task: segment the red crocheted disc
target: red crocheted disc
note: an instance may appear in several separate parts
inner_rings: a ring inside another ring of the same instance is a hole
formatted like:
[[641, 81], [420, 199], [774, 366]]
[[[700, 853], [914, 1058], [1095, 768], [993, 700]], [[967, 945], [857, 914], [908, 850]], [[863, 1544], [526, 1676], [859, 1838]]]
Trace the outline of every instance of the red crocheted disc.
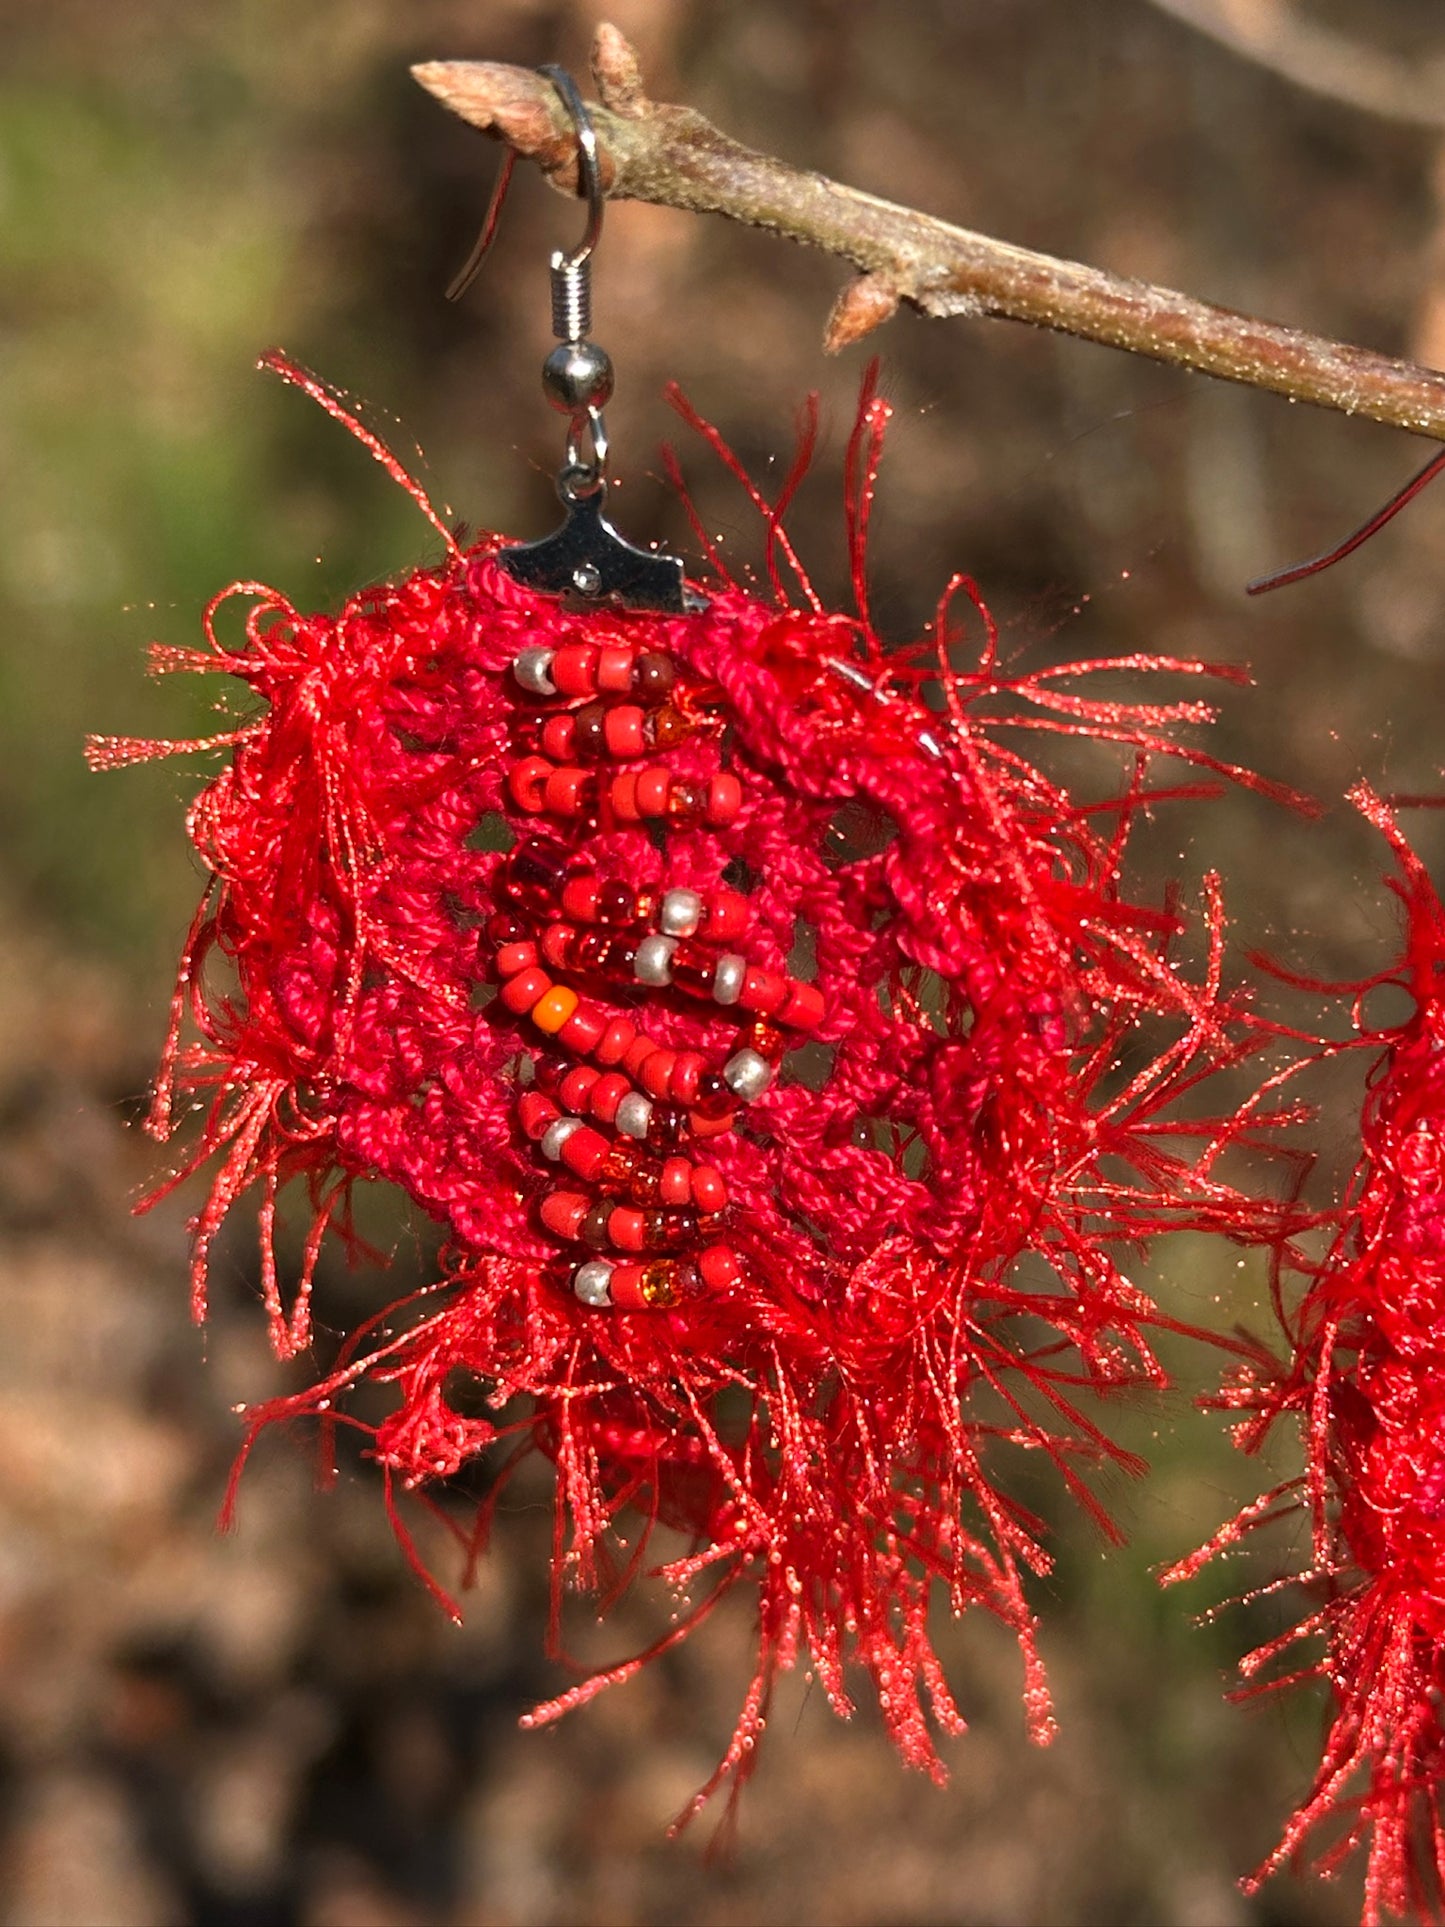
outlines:
[[[1252, 1052], [1262, 1028], [1221, 984], [1218, 891], [1205, 906], [1210, 955], [1197, 976], [1178, 960], [1178, 911], [1129, 903], [1118, 878], [1153, 756], [1210, 713], [1199, 701], [1127, 705], [1082, 697], [1070, 680], [1097, 667], [1202, 673], [1203, 665], [1143, 658], [1006, 673], [992, 638], [964, 671], [947, 596], [924, 646], [884, 657], [862, 595], [862, 538], [886, 406], [865, 390], [850, 487], [858, 616], [716, 586], [706, 610], [683, 617], [573, 610], [515, 585], [494, 537], [320, 616], [254, 586], [244, 645], [163, 654], [162, 666], [224, 669], [262, 701], [189, 823], [213, 882], [187, 950], [154, 1128], [168, 1134], [176, 1086], [210, 1098], [191, 1169], [220, 1160], [195, 1232], [198, 1309], [210, 1242], [229, 1205], [253, 1183], [262, 1193], [264, 1285], [279, 1348], [305, 1343], [310, 1269], [355, 1179], [388, 1178], [450, 1229], [446, 1293], [394, 1335], [359, 1333], [320, 1386], [252, 1415], [331, 1411], [362, 1374], [396, 1386], [396, 1408], [372, 1442], [387, 1475], [421, 1487], [510, 1431], [554, 1461], [566, 1529], [556, 1575], [587, 1584], [621, 1507], [683, 1530], [696, 1550], [668, 1573], [704, 1592], [676, 1639], [737, 1579], [759, 1589], [760, 1667], [724, 1768], [746, 1768], [772, 1674], [805, 1652], [840, 1711], [845, 1660], [867, 1666], [903, 1756], [938, 1772], [921, 1695], [948, 1730], [961, 1725], [927, 1637], [933, 1590], [1001, 1615], [1021, 1640], [1035, 1734], [1051, 1725], [1020, 1568], [1048, 1566], [1033, 1520], [997, 1492], [995, 1459], [1011, 1445], [1043, 1451], [1101, 1520], [1078, 1468], [1116, 1450], [1075, 1403], [1077, 1389], [1162, 1379], [1147, 1342], [1155, 1307], [1118, 1264], [1120, 1244], [1176, 1224], [1247, 1233], [1259, 1211], [1211, 1174], [1218, 1152], [1262, 1112], [1201, 1116], [1200, 1080]], [[1131, 745], [1130, 781], [1106, 804], [1077, 805], [1005, 740], [1019, 726]], [[315, 1227], [300, 1288], [285, 1311], [269, 1240], [278, 1192], [293, 1179], [309, 1188]], [[462, 1416], [447, 1397], [459, 1371], [484, 1383], [497, 1420]], [[94, 748], [101, 765], [155, 751], [114, 740]]]

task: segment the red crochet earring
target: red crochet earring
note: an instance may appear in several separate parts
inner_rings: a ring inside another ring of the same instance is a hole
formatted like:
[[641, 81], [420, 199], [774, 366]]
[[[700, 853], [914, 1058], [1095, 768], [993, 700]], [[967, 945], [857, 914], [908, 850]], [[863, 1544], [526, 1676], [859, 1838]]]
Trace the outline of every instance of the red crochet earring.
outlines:
[[[717, 1780], [749, 1771], [775, 1674], [804, 1662], [845, 1714], [848, 1664], [864, 1667], [904, 1760], [941, 1774], [925, 1710], [949, 1733], [963, 1725], [929, 1637], [930, 1605], [983, 1606], [1018, 1636], [1034, 1735], [1053, 1730], [1023, 1575], [1048, 1569], [1039, 1522], [1004, 1489], [1009, 1453], [1042, 1454], [1098, 1520], [1089, 1464], [1125, 1463], [1080, 1396], [1163, 1378], [1149, 1339], [1163, 1317], [1122, 1263], [1125, 1247], [1176, 1225], [1254, 1235], [1262, 1210], [1212, 1174], [1222, 1146], [1271, 1122], [1257, 1103], [1211, 1117], [1201, 1084], [1251, 1055], [1268, 1032], [1224, 979], [1219, 889], [1209, 885], [1194, 967], [1177, 905], [1133, 903], [1119, 883], [1137, 815], [1208, 786], [1154, 783], [1159, 754], [1223, 769], [1178, 733], [1212, 714], [1200, 701], [1123, 704], [1080, 695], [1073, 680], [1093, 670], [1205, 672], [1204, 664], [1141, 657], [1011, 672], [972, 582], [953, 580], [923, 645], [886, 654], [869, 619], [863, 555], [888, 406], [866, 379], [846, 470], [856, 612], [824, 609], [782, 527], [813, 433], [774, 503], [765, 502], [706, 423], [679, 405], [746, 486], [765, 524], [772, 597], [743, 592], [697, 526], [717, 579], [704, 596], [674, 558], [627, 545], [606, 520], [608, 360], [587, 338], [586, 268], [602, 215], [592, 131], [570, 79], [552, 74], [576, 121], [590, 221], [582, 247], [552, 262], [557, 335], [545, 384], [569, 417], [560, 531], [539, 543], [459, 542], [384, 448], [320, 382], [273, 356], [269, 364], [344, 421], [419, 503], [446, 546], [442, 561], [315, 616], [251, 582], [245, 644], [198, 651], [162, 650], [156, 666], [226, 672], [262, 700], [263, 712], [220, 738], [232, 758], [193, 806], [189, 831], [213, 879], [185, 950], [151, 1128], [164, 1139], [201, 1104], [200, 1134], [173, 1180], [211, 1164], [211, 1193], [194, 1221], [197, 1312], [216, 1227], [244, 1191], [261, 1193], [262, 1287], [278, 1351], [305, 1347], [316, 1255], [359, 1179], [389, 1178], [450, 1231], [442, 1286], [354, 1332], [311, 1390], [252, 1411], [248, 1439], [273, 1418], [307, 1414], [366, 1432], [403, 1540], [393, 1485], [421, 1495], [481, 1453], [494, 1454], [492, 1500], [525, 1450], [556, 1467], [555, 1648], [564, 1592], [640, 1571], [659, 1528], [673, 1550], [660, 1575], [683, 1601], [655, 1652], [685, 1637], [736, 1584], [756, 1590], [759, 1663]], [[1078, 802], [1013, 746], [1021, 729], [1123, 744], [1130, 767], [1118, 795]], [[285, 1186], [305, 1191], [313, 1229], [288, 1310], [271, 1249]], [[950, 610], [961, 591], [982, 616], [985, 642], [967, 670]], [[362, 1378], [392, 1388], [391, 1416], [365, 1424], [346, 1403]], [[540, 1722], [637, 1669], [645, 1654], [575, 1687], [531, 1716]], [[108, 740], [91, 751], [98, 767], [173, 748]]]

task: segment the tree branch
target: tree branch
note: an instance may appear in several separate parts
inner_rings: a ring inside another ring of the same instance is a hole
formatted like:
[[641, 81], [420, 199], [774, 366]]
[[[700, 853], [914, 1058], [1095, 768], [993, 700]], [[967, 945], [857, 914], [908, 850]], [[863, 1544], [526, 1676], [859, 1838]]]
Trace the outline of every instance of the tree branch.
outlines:
[[1439, 61], [1411, 65], [1332, 30], [1301, 18], [1290, 0], [1151, 0], [1156, 8], [1302, 89], [1342, 105], [1408, 125], [1445, 131], [1445, 69]]
[[[1029, 323], [1445, 441], [1445, 373], [1282, 326], [949, 225], [745, 148], [686, 107], [651, 103], [643, 91], [636, 55], [616, 28], [602, 25], [593, 43], [592, 66], [602, 103], [593, 109], [604, 187], [609, 196], [724, 216], [836, 254], [861, 271], [837, 298], [824, 341], [831, 353], [863, 337], [906, 302], [930, 316], [997, 316]], [[555, 188], [577, 192], [576, 141], [564, 107], [549, 81], [530, 69], [480, 62], [434, 62], [413, 67], [414, 77], [454, 113], [537, 163]]]

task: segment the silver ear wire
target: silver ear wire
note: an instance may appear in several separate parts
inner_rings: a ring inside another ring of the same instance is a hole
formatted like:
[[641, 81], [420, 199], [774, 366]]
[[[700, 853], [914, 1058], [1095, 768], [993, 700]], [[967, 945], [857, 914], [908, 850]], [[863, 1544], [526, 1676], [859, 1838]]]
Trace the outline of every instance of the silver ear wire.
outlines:
[[[629, 544], [604, 516], [609, 448], [603, 410], [613, 391], [614, 370], [607, 352], [591, 339], [591, 261], [600, 239], [605, 208], [596, 135], [589, 112], [569, 72], [549, 64], [537, 70], [552, 82], [572, 119], [578, 146], [579, 191], [587, 201], [587, 225], [582, 238], [569, 252], [554, 251], [550, 260], [552, 325], [558, 343], [543, 363], [543, 390], [550, 403], [569, 418], [564, 457], [555, 485], [568, 513], [560, 529], [538, 542], [513, 546], [499, 553], [498, 565], [523, 584], [546, 593], [569, 593], [588, 602], [682, 614], [706, 607], [706, 599], [687, 587], [681, 558]], [[489, 244], [497, 204], [495, 198], [489, 226], [463, 275], [469, 280]]]

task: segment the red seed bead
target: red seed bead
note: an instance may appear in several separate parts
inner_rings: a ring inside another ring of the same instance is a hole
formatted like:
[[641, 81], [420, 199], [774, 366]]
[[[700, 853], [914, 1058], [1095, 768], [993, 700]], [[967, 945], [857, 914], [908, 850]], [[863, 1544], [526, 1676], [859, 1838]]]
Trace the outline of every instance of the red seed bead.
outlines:
[[595, 1182], [608, 1156], [610, 1147], [607, 1138], [583, 1124], [567, 1136], [561, 1147], [561, 1162], [588, 1184]]
[[689, 1206], [672, 1211], [652, 1210], [643, 1214], [643, 1248], [651, 1250], [668, 1250], [689, 1244], [698, 1234], [700, 1227], [698, 1213]]
[[620, 1206], [613, 1209], [608, 1220], [608, 1235], [613, 1246], [624, 1251], [639, 1252], [645, 1248], [646, 1218], [643, 1212], [632, 1207]]
[[568, 878], [562, 890], [561, 907], [566, 916], [577, 923], [594, 923], [597, 919], [597, 907], [602, 885], [595, 873], [585, 872]]
[[535, 814], [543, 811], [546, 782], [555, 767], [543, 757], [529, 756], [512, 765], [507, 774], [508, 788], [518, 807], [525, 812]]
[[608, 1072], [598, 1077], [589, 1094], [589, 1109], [602, 1122], [610, 1125], [614, 1122], [618, 1105], [632, 1088], [629, 1079], [615, 1072]]
[[677, 1054], [664, 1048], [656, 1048], [643, 1063], [638, 1074], [639, 1080], [644, 1091], [655, 1099], [671, 1095], [671, 1081]]
[[636, 893], [621, 879], [612, 879], [600, 885], [597, 903], [597, 917], [599, 922], [611, 926], [625, 926], [633, 921], [635, 913]]
[[748, 967], [745, 972], [743, 983], [738, 1002], [746, 1010], [766, 1014], [774, 1013], [788, 997], [789, 980], [781, 974], [754, 967]]
[[747, 933], [751, 923], [751, 907], [746, 896], [728, 889], [720, 889], [707, 900], [702, 934], [711, 942], [722, 942], [742, 937]]
[[632, 685], [635, 651], [629, 646], [603, 646], [599, 652], [596, 676], [596, 683], [599, 690], [620, 694], [629, 692]]
[[525, 1135], [533, 1141], [539, 1140], [559, 1115], [558, 1108], [549, 1098], [536, 1091], [522, 1093], [517, 1106], [518, 1117]]
[[593, 1054], [599, 1064], [606, 1068], [621, 1063], [636, 1036], [636, 1027], [626, 1017], [618, 1017], [613, 1019], [599, 1044], [595, 1048]]
[[728, 1201], [728, 1194], [725, 1182], [715, 1167], [705, 1163], [692, 1167], [690, 1175], [692, 1200], [703, 1214], [714, 1214], [724, 1209]]
[[826, 1004], [821, 992], [811, 983], [792, 981], [789, 986], [788, 995], [777, 1013], [780, 1022], [794, 1028], [810, 1030], [819, 1024], [826, 1013]]
[[625, 1262], [614, 1265], [609, 1282], [609, 1291], [613, 1305], [624, 1310], [638, 1310], [647, 1308], [647, 1302], [642, 1293], [644, 1267], [635, 1263]]
[[710, 998], [717, 965], [717, 956], [715, 951], [692, 940], [684, 938], [677, 941], [670, 958], [670, 974], [674, 985], [696, 996]]
[[595, 1249], [606, 1249], [609, 1243], [608, 1226], [611, 1210], [610, 1202], [605, 1199], [591, 1202], [579, 1225], [578, 1234], [583, 1241]]
[[676, 672], [671, 658], [659, 652], [648, 651], [638, 655], [632, 667], [631, 690], [644, 702], [657, 703], [670, 693], [675, 684]]
[[570, 926], [559, 921], [552, 921], [544, 929], [539, 940], [542, 958], [555, 969], [567, 968], [570, 955], [571, 941], [575, 933]]
[[500, 1000], [508, 1010], [518, 1014], [527, 1013], [552, 987], [552, 981], [542, 969], [534, 967], [518, 973], [503, 984], [499, 994]]
[[[558, 1091], [558, 1098], [565, 1109], [576, 1115], [580, 1115], [589, 1108], [589, 1100], [593, 1089], [602, 1075], [594, 1066], [578, 1065], [569, 1070], [562, 1079]], [[559, 1042], [565, 1040], [565, 1028], [559, 1035]]]
[[539, 962], [536, 944], [528, 940], [501, 945], [496, 954], [496, 961], [499, 974], [504, 978], [512, 976], [521, 970], [533, 967]]
[[672, 782], [670, 773], [664, 766], [656, 765], [644, 770], [636, 779], [636, 805], [639, 816], [645, 818], [661, 816], [667, 813], [669, 792]]
[[566, 1060], [550, 1052], [542, 1051], [531, 1060], [534, 1082], [538, 1088], [550, 1095], [557, 1096], [560, 1091], [560, 1085], [570, 1067]]
[[555, 651], [548, 673], [561, 693], [572, 696], [584, 696], [595, 694], [599, 651], [593, 644], [567, 645]]
[[555, 763], [566, 763], [573, 760], [576, 747], [576, 730], [574, 716], [570, 713], [562, 713], [548, 718], [542, 727], [540, 741], [543, 752]]
[[582, 814], [593, 793], [593, 783], [588, 773], [575, 765], [553, 769], [546, 780], [543, 793], [547, 811], [553, 815], [574, 816]]
[[665, 1152], [677, 1148], [688, 1134], [688, 1114], [680, 1107], [654, 1101], [646, 1139], [649, 1148]]
[[604, 1035], [608, 1024], [607, 1015], [600, 1007], [584, 999], [580, 1001], [576, 1009], [558, 1034], [558, 1040], [570, 1050], [583, 1055], [590, 1054]]
[[700, 1074], [694, 1105], [695, 1113], [711, 1119], [729, 1115], [737, 1108], [737, 1099], [718, 1070], [705, 1070]]
[[541, 1220], [546, 1228], [559, 1238], [571, 1240], [579, 1236], [582, 1221], [591, 1208], [591, 1202], [585, 1195], [561, 1190], [554, 1190], [543, 1196], [539, 1209]]
[[633, 822], [640, 820], [637, 796], [638, 790], [638, 776], [629, 772], [614, 777], [607, 792], [613, 812], [620, 821]]
[[689, 1113], [689, 1130], [694, 1137], [704, 1138], [721, 1134], [732, 1129], [736, 1115], [736, 1104], [733, 1110], [722, 1116], [710, 1116], [696, 1110]]
[[645, 749], [643, 727], [645, 711], [633, 705], [626, 704], [613, 707], [608, 711], [605, 726], [607, 747], [610, 755], [619, 760], [629, 760], [641, 756]]
[[701, 1273], [696, 1264], [685, 1259], [672, 1261], [671, 1270], [672, 1303], [686, 1302], [702, 1295], [705, 1288]]
[[720, 827], [731, 823], [740, 812], [743, 800], [741, 784], [733, 774], [723, 772], [713, 777], [709, 783], [706, 807], [706, 818], [709, 824]]
[[674, 1156], [666, 1159], [662, 1166], [659, 1184], [659, 1201], [666, 1206], [676, 1206], [686, 1204], [694, 1195], [693, 1181], [694, 1168], [686, 1157]]
[[658, 1048], [654, 1041], [646, 1035], [638, 1034], [622, 1060], [622, 1069], [635, 1081], [639, 1079], [643, 1065]]
[[561, 847], [532, 838], [513, 850], [507, 862], [505, 887], [510, 895], [534, 912], [553, 913], [566, 877], [569, 853]]
[[712, 1291], [721, 1291], [738, 1282], [742, 1275], [742, 1266], [736, 1254], [726, 1245], [714, 1245], [703, 1250], [696, 1261], [706, 1287]]
[[505, 910], [495, 912], [489, 919], [486, 926], [486, 932], [491, 941], [499, 947], [532, 939], [532, 926], [528, 921]]
[[691, 1105], [696, 1097], [701, 1077], [707, 1066], [707, 1059], [699, 1052], [683, 1051], [677, 1054], [673, 1067], [669, 1094], [677, 1101], [685, 1105]]
[[606, 707], [602, 703], [592, 702], [573, 713], [573, 737], [577, 761], [594, 762], [606, 757]]

